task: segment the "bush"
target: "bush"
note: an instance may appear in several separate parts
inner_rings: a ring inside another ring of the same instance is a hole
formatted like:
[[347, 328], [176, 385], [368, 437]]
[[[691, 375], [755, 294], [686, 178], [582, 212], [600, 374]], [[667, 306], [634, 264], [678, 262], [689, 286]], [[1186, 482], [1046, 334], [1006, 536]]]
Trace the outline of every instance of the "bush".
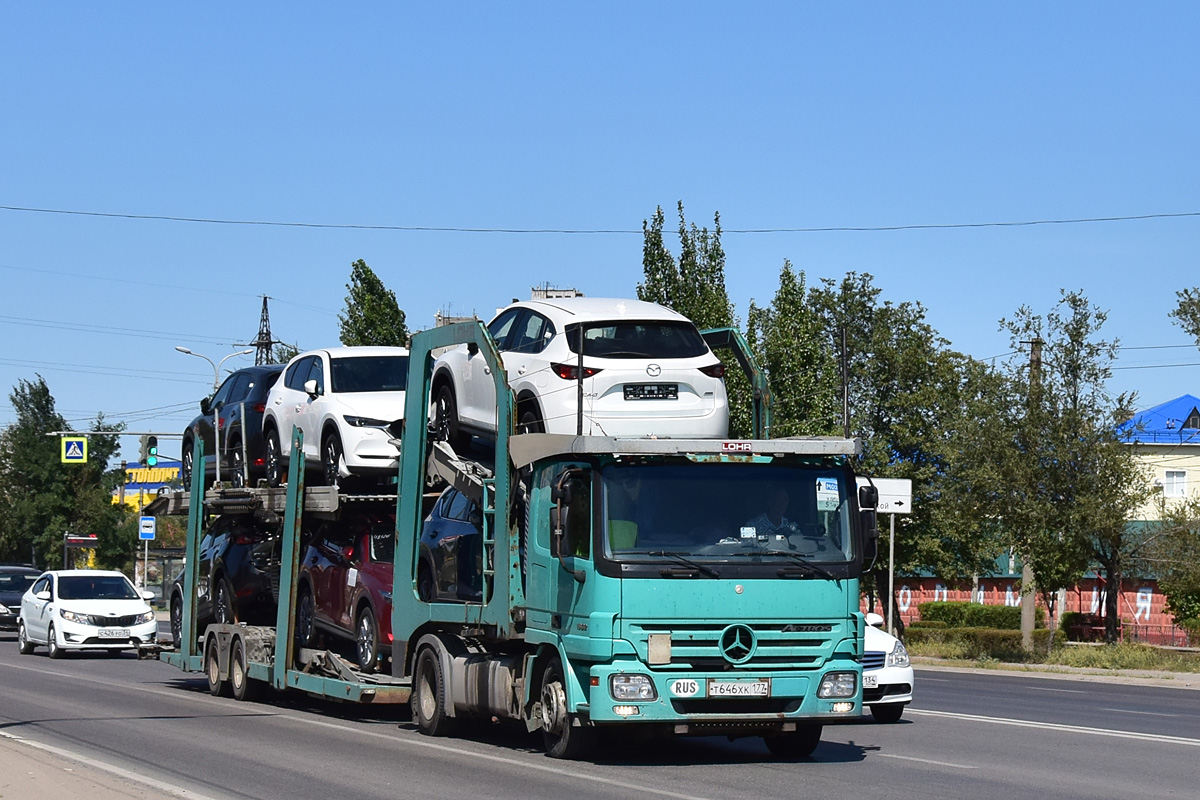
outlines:
[[943, 629], [948, 627], [946, 622], [939, 620], [916, 620], [908, 624], [905, 629], [910, 630], [914, 628], [935, 629]]
[[[1020, 607], [999, 606], [957, 601], [921, 603], [918, 607], [922, 621], [940, 621], [951, 627], [991, 628], [1009, 630], [1020, 630], [1020, 617], [1021, 611]], [[1038, 606], [1035, 611], [1035, 627], [1045, 627], [1045, 610]]]
[[1189, 639], [1189, 645], [1195, 647], [1200, 646], [1200, 619], [1188, 619], [1178, 621], [1177, 624], [1187, 632]]
[[[959, 627], [931, 628], [910, 626], [907, 631], [906, 645], [912, 644], [918, 652], [929, 652], [939, 650], [952, 650], [961, 653], [963, 658], [1023, 662], [1032, 656], [1023, 649], [1020, 630], [973, 627]], [[1052, 641], [1049, 629], [1039, 629], [1034, 631], [1033, 641], [1034, 655], [1047, 655], [1055, 647], [1060, 647], [1065, 641], [1065, 634], [1057, 630]]]

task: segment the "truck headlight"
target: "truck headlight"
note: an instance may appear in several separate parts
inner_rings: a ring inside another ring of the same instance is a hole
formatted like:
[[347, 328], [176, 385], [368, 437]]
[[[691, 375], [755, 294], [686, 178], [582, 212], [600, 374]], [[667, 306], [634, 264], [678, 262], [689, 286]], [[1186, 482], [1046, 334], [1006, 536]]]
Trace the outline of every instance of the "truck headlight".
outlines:
[[857, 692], [857, 675], [853, 672], [830, 672], [823, 677], [818, 691], [818, 698], [838, 698], [853, 697]]
[[610, 693], [615, 700], [628, 701], [652, 701], [657, 700], [657, 694], [654, 685], [649, 676], [640, 674], [618, 674], [610, 676]]
[[902, 667], [906, 667], [910, 665], [910, 661], [909, 656], [905, 647], [901, 642], [897, 641], [892, 651], [888, 654], [886, 662], [887, 666]]

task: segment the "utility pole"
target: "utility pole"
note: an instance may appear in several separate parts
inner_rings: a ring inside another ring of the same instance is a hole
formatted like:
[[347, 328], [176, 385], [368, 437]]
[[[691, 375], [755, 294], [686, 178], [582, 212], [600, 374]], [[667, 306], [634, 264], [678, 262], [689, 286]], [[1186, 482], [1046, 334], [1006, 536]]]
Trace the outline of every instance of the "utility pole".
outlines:
[[[1033, 632], [1035, 627], [1036, 591], [1033, 572], [1027, 559], [1022, 557], [1021, 632], [1023, 649], [1030, 653], [1033, 649]], [[1044, 341], [1038, 336], [1025, 343], [1031, 346], [1030, 357], [1028, 407], [1029, 413], [1036, 413], [1041, 406], [1041, 388], [1042, 348]]]
[[272, 337], [270, 327], [268, 308], [268, 297], [264, 294], [262, 305], [259, 330], [256, 339], [247, 345], [255, 348], [255, 366], [261, 366], [274, 363], [272, 351], [272, 346], [277, 343]]

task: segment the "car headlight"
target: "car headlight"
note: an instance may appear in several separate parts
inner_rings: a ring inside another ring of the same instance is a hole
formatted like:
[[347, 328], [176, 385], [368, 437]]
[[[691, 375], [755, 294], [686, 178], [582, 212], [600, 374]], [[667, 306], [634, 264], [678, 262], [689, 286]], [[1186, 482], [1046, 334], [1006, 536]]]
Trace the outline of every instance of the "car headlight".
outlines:
[[857, 692], [857, 675], [853, 672], [830, 672], [823, 677], [818, 691], [818, 698], [836, 698], [853, 697]]
[[155, 611], [151, 610], [138, 615], [135, 619], [135, 624], [143, 624], [155, 621], [156, 619]]
[[897, 641], [892, 651], [888, 654], [886, 662], [887, 666], [906, 667], [910, 665], [910, 661], [909, 656], [905, 647], [900, 641]]
[[83, 624], [91, 624], [90, 615], [77, 613], [69, 610], [60, 608], [59, 611], [60, 615], [65, 619], [72, 622]]
[[653, 701], [657, 699], [657, 694], [654, 686], [649, 676], [640, 674], [618, 674], [610, 676], [610, 693], [614, 699], [624, 701]]
[[372, 418], [358, 416], [344, 415], [344, 419], [349, 426], [360, 428], [370, 427], [377, 428], [386, 428], [391, 422]]
[[0, 604], [0, 614], [6, 614], [10, 613], [10, 612], [9, 608], [5, 605], [4, 604]]

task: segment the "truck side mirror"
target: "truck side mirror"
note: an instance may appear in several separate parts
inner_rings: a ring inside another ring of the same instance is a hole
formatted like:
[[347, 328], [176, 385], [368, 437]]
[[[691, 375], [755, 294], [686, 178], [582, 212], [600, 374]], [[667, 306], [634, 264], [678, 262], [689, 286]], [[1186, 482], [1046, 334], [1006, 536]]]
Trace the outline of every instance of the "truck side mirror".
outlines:
[[[586, 579], [586, 572], [572, 568], [566, 561], [568, 555], [574, 556], [580, 545], [585, 546], [591, 542], [577, 540], [580, 535], [586, 536], [590, 532], [573, 530], [572, 520], [579, 524], [581, 508], [573, 508], [575, 503], [590, 500], [590, 495], [586, 491], [589, 478], [588, 473], [580, 469], [569, 469], [564, 472], [552, 488], [551, 495], [556, 504], [551, 510], [550, 516], [552, 528], [552, 548], [556, 551], [561, 567], [581, 583]], [[581, 515], [590, 522], [590, 502]], [[580, 492], [576, 493], [576, 484]]]
[[872, 485], [859, 486], [859, 506], [863, 509], [875, 509], [878, 505], [878, 491], [876, 487]]
[[874, 508], [865, 508], [860, 511], [861, 548], [863, 560], [863, 571], [870, 569], [878, 555], [878, 536], [877, 515]]

